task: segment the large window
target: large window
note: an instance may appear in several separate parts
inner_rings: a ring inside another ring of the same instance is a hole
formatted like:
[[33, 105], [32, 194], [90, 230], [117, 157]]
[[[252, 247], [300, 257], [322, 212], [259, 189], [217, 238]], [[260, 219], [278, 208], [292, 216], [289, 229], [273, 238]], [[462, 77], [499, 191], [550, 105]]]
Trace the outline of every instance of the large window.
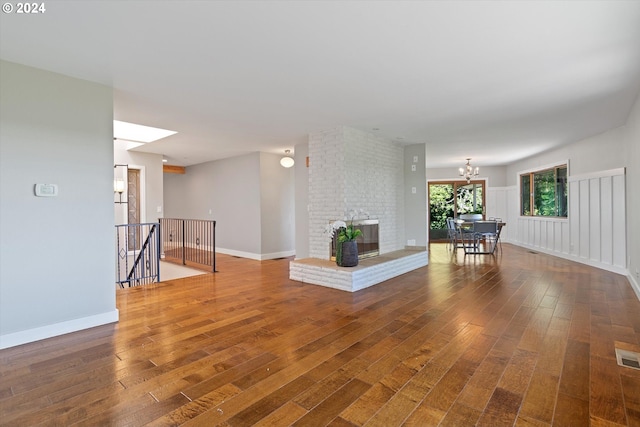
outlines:
[[520, 175], [521, 203], [521, 215], [526, 216], [567, 217], [568, 210], [567, 205], [567, 166], [563, 165], [552, 168], [528, 173]]

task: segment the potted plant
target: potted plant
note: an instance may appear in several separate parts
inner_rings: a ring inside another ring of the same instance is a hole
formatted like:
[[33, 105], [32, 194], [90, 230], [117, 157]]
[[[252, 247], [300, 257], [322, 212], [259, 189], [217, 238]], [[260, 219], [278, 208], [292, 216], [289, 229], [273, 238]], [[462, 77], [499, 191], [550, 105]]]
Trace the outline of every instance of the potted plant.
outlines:
[[337, 232], [336, 247], [336, 261], [337, 265], [345, 267], [352, 267], [358, 265], [358, 252], [356, 238], [362, 235], [362, 231], [353, 225], [353, 215], [349, 224], [344, 221], [333, 221], [327, 228], [327, 233], [330, 237], [332, 239], [335, 232]]

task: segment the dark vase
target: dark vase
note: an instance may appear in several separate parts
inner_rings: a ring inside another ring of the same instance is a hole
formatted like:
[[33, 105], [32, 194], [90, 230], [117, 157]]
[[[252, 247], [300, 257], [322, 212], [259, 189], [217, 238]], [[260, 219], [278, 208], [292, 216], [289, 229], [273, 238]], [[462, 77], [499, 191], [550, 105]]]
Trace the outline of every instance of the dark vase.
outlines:
[[354, 241], [347, 241], [341, 243], [341, 248], [337, 257], [336, 261], [339, 266], [346, 267], [353, 267], [358, 265], [358, 252], [357, 243], [354, 239]]

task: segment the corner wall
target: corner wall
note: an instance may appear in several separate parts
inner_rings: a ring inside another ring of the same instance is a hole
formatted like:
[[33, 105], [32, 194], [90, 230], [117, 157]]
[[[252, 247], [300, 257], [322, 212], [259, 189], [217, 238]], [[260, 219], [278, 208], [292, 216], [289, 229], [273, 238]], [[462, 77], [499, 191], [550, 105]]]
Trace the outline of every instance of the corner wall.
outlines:
[[260, 153], [260, 191], [261, 203], [260, 207], [261, 245], [261, 259], [272, 259], [289, 256], [295, 254], [294, 229], [295, 220], [294, 191], [294, 168], [284, 168], [279, 163], [282, 156], [268, 153]]
[[295, 160], [296, 162], [294, 166], [295, 180], [295, 249], [296, 260], [309, 257], [309, 204], [309, 168], [306, 161], [309, 154], [309, 144], [307, 142], [295, 145]]
[[293, 171], [279, 166], [280, 156], [272, 154], [255, 152], [250, 154], [200, 164], [187, 167], [185, 175], [173, 174], [164, 174], [164, 193], [165, 217], [216, 220], [216, 248], [217, 252], [258, 260], [269, 259], [293, 255], [294, 228], [293, 224], [294, 208]]
[[[111, 89], [104, 86], [0, 60], [0, 199], [0, 233], [2, 237], [0, 249], [0, 349], [117, 321], [118, 317], [115, 301], [115, 264], [113, 194], [113, 110]], [[58, 197], [36, 197], [33, 190], [36, 183], [58, 184]]]
[[626, 235], [627, 236], [628, 276], [639, 299], [640, 299], [640, 225], [638, 219], [640, 216], [640, 94], [639, 94], [631, 111], [624, 130], [624, 139], [625, 145], [627, 202], [626, 207], [627, 228]]

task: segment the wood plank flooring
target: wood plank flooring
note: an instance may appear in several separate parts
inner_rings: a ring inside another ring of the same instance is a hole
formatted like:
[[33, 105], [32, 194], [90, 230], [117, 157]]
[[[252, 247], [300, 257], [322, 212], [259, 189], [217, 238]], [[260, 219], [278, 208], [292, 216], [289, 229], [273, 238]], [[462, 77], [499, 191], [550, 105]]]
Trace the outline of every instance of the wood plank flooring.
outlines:
[[625, 277], [506, 244], [496, 256], [466, 256], [450, 252], [445, 244], [431, 244], [430, 265], [354, 294], [288, 280], [288, 259], [261, 262], [219, 255], [218, 272], [116, 292], [120, 322], [0, 351], [0, 424], [4, 426], [216, 426], [476, 426], [640, 426], [640, 371], [616, 365], [614, 347], [640, 352], [640, 303]]

